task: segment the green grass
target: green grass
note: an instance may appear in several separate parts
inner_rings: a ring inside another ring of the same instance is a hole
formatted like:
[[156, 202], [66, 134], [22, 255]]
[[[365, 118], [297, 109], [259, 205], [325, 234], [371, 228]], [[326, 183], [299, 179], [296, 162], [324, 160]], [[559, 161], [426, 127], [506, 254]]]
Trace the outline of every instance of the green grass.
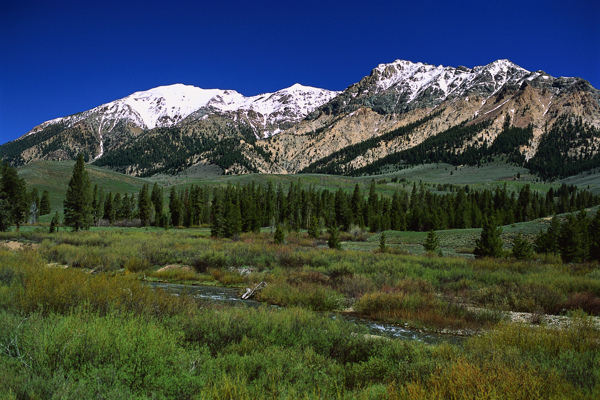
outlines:
[[[0, 392], [4, 398], [161, 398], [170, 399], [247, 398], [434, 399], [487, 397], [533, 399], [575, 398], [592, 400], [600, 395], [600, 332], [582, 312], [574, 313], [571, 325], [563, 330], [502, 323], [483, 335], [467, 339], [461, 346], [377, 339], [365, 334], [365, 329], [327, 314], [300, 308], [242, 308], [193, 303], [184, 297], [177, 297], [142, 286], [132, 275], [108, 274], [91, 275], [77, 269], [47, 268], [43, 251], [0, 251], [0, 375]], [[572, 274], [566, 269], [555, 275], [548, 266], [492, 260], [469, 262], [464, 260], [349, 252], [319, 251], [262, 245], [263, 253], [278, 260], [271, 273], [284, 284], [271, 295], [286, 296], [306, 308], [327, 303], [322, 298], [352, 290], [372, 290], [379, 280], [385, 283], [381, 290], [362, 297], [358, 306], [365, 314], [386, 312], [385, 318], [397, 318], [396, 313], [422, 314], [422, 318], [438, 319], [448, 314], [470, 318], [459, 306], [433, 294], [455, 280], [434, 283], [443, 276], [468, 277], [473, 282], [523, 276], [538, 272], [567, 283]], [[58, 241], [80, 247], [82, 252], [98, 246], [109, 247], [127, 235], [116, 231], [107, 236], [87, 232], [59, 236]], [[262, 255], [255, 254], [248, 236], [242, 244], [219, 240], [199, 243], [221, 249], [229, 261], [243, 253], [246, 262], [257, 262]], [[146, 233], [133, 235], [143, 248], [170, 237]], [[182, 231], [175, 234], [184, 250], [195, 241]], [[405, 278], [417, 272], [422, 278]], [[512, 270], [512, 276], [502, 271]]]
[[[19, 176], [25, 180], [28, 192], [33, 188], [37, 188], [40, 196], [44, 190], [48, 190], [52, 210], [51, 214], [42, 217], [40, 222], [49, 222], [56, 211], [62, 214], [63, 208], [63, 204], [69, 181], [73, 173], [74, 161], [41, 161], [28, 164], [18, 169]], [[146, 180], [118, 173], [107, 169], [96, 167], [92, 165], [86, 165], [86, 169], [92, 183], [92, 188], [95, 183], [103, 189], [105, 193], [112, 192], [126, 193], [139, 192], [144, 184], [150, 182]]]

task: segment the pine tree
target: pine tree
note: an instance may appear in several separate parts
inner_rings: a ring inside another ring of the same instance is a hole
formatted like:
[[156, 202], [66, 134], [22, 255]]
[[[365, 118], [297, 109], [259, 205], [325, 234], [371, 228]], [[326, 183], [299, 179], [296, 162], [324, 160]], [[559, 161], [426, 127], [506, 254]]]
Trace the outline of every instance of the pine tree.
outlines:
[[285, 238], [284, 232], [280, 224], [277, 224], [277, 226], [274, 235], [274, 242], [277, 244], [281, 244], [284, 242]]
[[597, 210], [595, 216], [590, 223], [589, 229], [590, 243], [590, 251], [589, 253], [592, 260], [600, 261], [600, 210]]
[[4, 164], [2, 172], [2, 177], [0, 180], [0, 199], [6, 200], [10, 216], [10, 220], [9, 224], [15, 224], [18, 231], [21, 224], [25, 222], [29, 208], [27, 192], [24, 180], [18, 176], [16, 169], [6, 164]]
[[427, 235], [425, 243], [423, 244], [425, 251], [430, 252], [435, 252], [439, 247], [439, 240], [435, 231], [434, 230], [430, 230]]
[[328, 245], [329, 248], [338, 250], [342, 250], [341, 242], [339, 234], [339, 229], [335, 226], [331, 226], [329, 230], [329, 234]]
[[224, 234], [224, 217], [223, 202], [221, 192], [220, 190], [215, 191], [211, 209], [212, 213], [211, 220], [211, 236], [216, 237], [222, 237]]
[[559, 253], [558, 238], [560, 227], [560, 223], [558, 217], [554, 216], [551, 221], [550, 226], [546, 232], [540, 232], [534, 240], [534, 246], [535, 252], [540, 253], [551, 253], [555, 255]]
[[476, 240], [476, 247], [474, 253], [475, 257], [501, 257], [503, 254], [503, 243], [500, 236], [503, 228], [496, 226], [495, 220], [484, 217], [483, 226], [480, 239]]
[[40, 204], [40, 215], [46, 215], [51, 213], [51, 206], [49, 198], [49, 194], [48, 190], [44, 190], [41, 197]]
[[320, 236], [318, 219], [317, 217], [313, 215], [311, 219], [310, 224], [308, 230], [308, 235], [312, 238], [316, 239]]
[[149, 193], [149, 188], [148, 184], [144, 184], [142, 188], [138, 197], [138, 201], [139, 217], [143, 226], [148, 226], [150, 222], [151, 213], [151, 209], [152, 205]]
[[84, 163], [83, 155], [79, 153], [73, 172], [73, 174], [69, 182], [66, 195], [64, 202], [64, 216], [65, 224], [72, 227], [76, 231], [83, 229], [89, 229], [91, 221], [91, 207], [92, 201], [91, 184]]
[[181, 226], [183, 218], [182, 211], [182, 205], [174, 187], [171, 187], [169, 198], [169, 210], [171, 217], [172, 226]]
[[229, 199], [226, 203], [226, 213], [224, 223], [224, 236], [230, 238], [240, 234], [242, 231], [242, 225], [241, 212], [240, 207], [238, 202]]
[[386, 236], [385, 232], [382, 232], [380, 236], [379, 247], [379, 251], [383, 253], [386, 252]]
[[512, 254], [516, 259], [521, 260], [530, 260], [533, 256], [533, 247], [530, 242], [525, 239], [522, 234], [518, 233], [513, 240]]
[[100, 196], [99, 189], [97, 184], [95, 184], [93, 189], [92, 200], [92, 219], [94, 224], [96, 225], [101, 217], [100, 212]]
[[566, 220], [561, 226], [558, 237], [558, 244], [560, 251], [561, 257], [564, 262], [573, 262], [577, 263], [585, 260], [585, 256], [584, 237], [579, 220], [571, 214], [567, 215]]
[[123, 215], [122, 200], [121, 195], [120, 193], [116, 193], [113, 199], [113, 206], [115, 218], [113, 218], [117, 220], [121, 220], [125, 217]]
[[104, 204], [104, 218], [108, 220], [111, 225], [114, 221], [116, 217], [116, 211], [114, 205], [112, 192], [109, 192], [107, 196], [106, 200]]
[[51, 221], [49, 229], [49, 233], [53, 233], [58, 230], [58, 226], [60, 222], [60, 217], [58, 212], [57, 210]]
[[11, 225], [12, 218], [10, 205], [6, 199], [0, 199], [0, 231], [4, 232], [9, 230]]
[[164, 205], [163, 190], [159, 187], [157, 183], [154, 184], [151, 195], [151, 200], [154, 207], [155, 213], [155, 225], [159, 226], [161, 218], [163, 218], [163, 209]]

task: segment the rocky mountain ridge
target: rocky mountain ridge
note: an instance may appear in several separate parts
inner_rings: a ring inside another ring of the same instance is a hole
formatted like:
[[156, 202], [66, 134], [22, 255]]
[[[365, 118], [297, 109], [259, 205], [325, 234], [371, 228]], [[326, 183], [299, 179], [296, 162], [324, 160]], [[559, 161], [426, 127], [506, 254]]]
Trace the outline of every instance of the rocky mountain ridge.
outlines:
[[[543, 169], [538, 153], [549, 155], [546, 141], [555, 126], [563, 125], [564, 146], [560, 156], [578, 165], [596, 165], [600, 146], [600, 92], [581, 78], [554, 78], [542, 71], [530, 72], [504, 59], [479, 67], [447, 67], [397, 60], [392, 63], [379, 65], [368, 75], [342, 92], [335, 92], [298, 85], [273, 93], [249, 97], [230, 90], [206, 90], [183, 85], [174, 85], [141, 92], [76, 115], [46, 122], [22, 137], [0, 147], [0, 156], [15, 165], [42, 159], [71, 159], [79, 152], [87, 153], [89, 161], [134, 175], [150, 175], [156, 173], [176, 173], [196, 165], [215, 164], [226, 173], [266, 172], [271, 173], [319, 172], [347, 174], [381, 172], [381, 168], [371, 171], [369, 165], [386, 165], [384, 171], [416, 162], [465, 161], [501, 150], [510, 153], [511, 162], [528, 163]], [[497, 143], [513, 143], [512, 149]], [[519, 139], [506, 139], [511, 135], [517, 135]], [[421, 149], [418, 157], [413, 149]]]

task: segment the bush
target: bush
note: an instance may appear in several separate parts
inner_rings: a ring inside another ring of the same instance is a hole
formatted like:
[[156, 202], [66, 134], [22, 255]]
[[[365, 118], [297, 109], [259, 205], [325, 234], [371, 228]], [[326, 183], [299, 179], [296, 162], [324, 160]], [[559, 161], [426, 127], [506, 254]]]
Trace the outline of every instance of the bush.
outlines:
[[124, 264], [124, 267], [126, 271], [132, 273], [136, 273], [146, 271], [150, 269], [150, 265], [147, 259], [141, 259], [137, 257], [131, 257], [133, 258], [129, 258]]

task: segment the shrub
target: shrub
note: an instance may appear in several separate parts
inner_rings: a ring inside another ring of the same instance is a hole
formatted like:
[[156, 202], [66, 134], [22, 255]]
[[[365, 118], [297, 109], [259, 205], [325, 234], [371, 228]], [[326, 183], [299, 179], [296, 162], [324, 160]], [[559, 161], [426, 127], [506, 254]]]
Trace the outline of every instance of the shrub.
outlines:
[[133, 258], [129, 258], [124, 264], [124, 267], [126, 271], [132, 273], [136, 273], [146, 271], [150, 269], [150, 265], [147, 259], [141, 259], [137, 257], [131, 257]]

